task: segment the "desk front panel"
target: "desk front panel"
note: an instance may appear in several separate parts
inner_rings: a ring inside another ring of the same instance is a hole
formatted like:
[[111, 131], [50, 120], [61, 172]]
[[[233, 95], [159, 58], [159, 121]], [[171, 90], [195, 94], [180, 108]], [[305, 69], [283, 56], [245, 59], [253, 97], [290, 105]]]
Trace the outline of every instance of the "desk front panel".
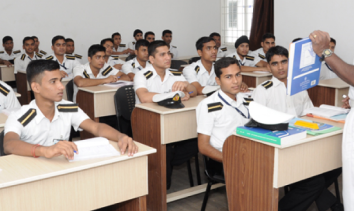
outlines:
[[14, 66], [10, 67], [0, 67], [0, 79], [5, 82], [11, 81], [15, 81], [16, 80], [15, 77], [14, 70]]
[[116, 92], [116, 90], [113, 90], [113, 91], [101, 93], [95, 93], [94, 96], [94, 116], [95, 118], [100, 117], [115, 115], [116, 115], [115, 105], [114, 100], [114, 95]]
[[242, 81], [248, 85], [249, 87], [253, 87], [255, 88], [260, 84], [266, 81], [271, 79], [271, 76], [267, 76], [257, 77], [252, 76], [242, 75]]

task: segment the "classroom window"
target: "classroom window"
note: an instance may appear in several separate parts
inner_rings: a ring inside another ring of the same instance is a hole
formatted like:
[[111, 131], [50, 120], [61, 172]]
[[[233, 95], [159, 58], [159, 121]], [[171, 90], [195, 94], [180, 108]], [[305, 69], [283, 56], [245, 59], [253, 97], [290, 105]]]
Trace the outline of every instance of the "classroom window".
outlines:
[[239, 37], [246, 34], [249, 38], [251, 28], [253, 13], [253, 8], [254, 0], [221, 0], [221, 16], [222, 14], [221, 21], [221, 31], [222, 39], [225, 44], [234, 44], [235, 40]]

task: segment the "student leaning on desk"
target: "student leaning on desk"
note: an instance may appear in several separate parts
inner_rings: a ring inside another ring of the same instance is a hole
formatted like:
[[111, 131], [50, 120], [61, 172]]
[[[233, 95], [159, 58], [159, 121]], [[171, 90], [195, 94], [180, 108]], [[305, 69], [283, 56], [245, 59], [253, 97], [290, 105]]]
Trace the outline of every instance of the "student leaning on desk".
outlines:
[[27, 79], [36, 98], [28, 105], [22, 106], [20, 110], [11, 114], [8, 119], [5, 125], [4, 150], [5, 154], [13, 154], [25, 156], [42, 157], [50, 158], [63, 155], [69, 159], [73, 159], [75, 151], [80, 154], [74, 142], [67, 141], [70, 135], [71, 125], [75, 130], [82, 129], [96, 136], [104, 137], [117, 142], [122, 154], [127, 150], [128, 156], [131, 156], [138, 151], [138, 147], [136, 146], [131, 138], [104, 124], [93, 122], [76, 104], [62, 99], [64, 87], [61, 82], [61, 76], [59, 64], [55, 61], [47, 60], [38, 60], [30, 62], [27, 68]]

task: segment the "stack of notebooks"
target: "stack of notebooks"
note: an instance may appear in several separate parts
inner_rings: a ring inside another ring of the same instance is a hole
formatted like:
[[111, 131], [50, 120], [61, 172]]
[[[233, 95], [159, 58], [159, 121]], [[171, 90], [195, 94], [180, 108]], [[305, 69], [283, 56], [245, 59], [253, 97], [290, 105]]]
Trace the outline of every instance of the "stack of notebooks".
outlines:
[[308, 116], [317, 118], [322, 119], [324, 119], [338, 122], [345, 123], [345, 120], [347, 115], [350, 110], [351, 109], [346, 109], [329, 105], [321, 105], [320, 107], [316, 107], [310, 108], [305, 110], [305, 112]]

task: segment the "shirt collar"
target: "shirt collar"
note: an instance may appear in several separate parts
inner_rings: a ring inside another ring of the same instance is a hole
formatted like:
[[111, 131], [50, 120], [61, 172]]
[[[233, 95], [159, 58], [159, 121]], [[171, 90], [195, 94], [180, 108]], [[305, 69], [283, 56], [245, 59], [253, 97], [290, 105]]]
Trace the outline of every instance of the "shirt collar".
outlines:
[[[199, 60], [196, 62], [197, 64], [200, 68], [199, 72], [200, 74], [207, 73], [208, 73], [209, 76], [209, 74], [207, 70], [206, 70], [201, 61], [202, 60]], [[214, 64], [213, 62], [212, 68], [210, 74], [211, 75], [215, 72], [214, 69]]]
[[133, 62], [135, 63], [135, 68], [141, 67], [142, 70], [143, 68], [137, 60], [137, 58], [135, 57]]
[[[36, 115], [35, 120], [36, 124], [38, 124], [45, 118], [46, 118], [39, 108], [38, 107], [36, 103], [36, 100], [32, 100], [30, 104], [31, 106], [32, 107], [36, 109]], [[57, 106], [60, 102], [55, 102], [54, 107], [55, 105], [55, 113], [53, 118], [52, 121], [53, 122], [60, 116], [60, 112], [58, 111]]]
[[[243, 66], [245, 64], [245, 61], [246, 61], [246, 57], [243, 58], [243, 60], [241, 60], [238, 54], [237, 51], [235, 53], [234, 55], [236, 55], [236, 59], [240, 62], [241, 62], [242, 64], [239, 65]], [[243, 64], [243, 65], [242, 64]]]
[[242, 103], [243, 101], [242, 96], [237, 94], [236, 97], [236, 101], [235, 101], [232, 99], [227, 95], [220, 89], [219, 88], [218, 92], [224, 99], [227, 102], [231, 105], [234, 106], [239, 107]]
[[271, 81], [273, 82], [273, 86], [275, 87], [279, 85], [284, 84], [285, 87], [285, 84], [275, 77], [273, 75]]

